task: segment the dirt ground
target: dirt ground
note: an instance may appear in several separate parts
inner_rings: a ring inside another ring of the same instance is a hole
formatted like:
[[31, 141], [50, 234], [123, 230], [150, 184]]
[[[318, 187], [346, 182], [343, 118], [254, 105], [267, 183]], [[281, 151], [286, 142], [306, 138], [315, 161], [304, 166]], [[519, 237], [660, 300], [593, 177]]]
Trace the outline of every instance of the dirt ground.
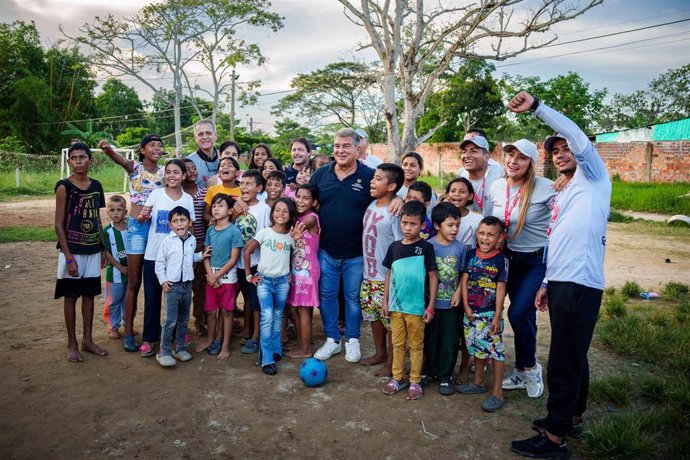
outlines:
[[[0, 245], [0, 291], [5, 300], [0, 306], [0, 387], [0, 450], [2, 458], [100, 458], [104, 457], [191, 458], [430, 458], [509, 458], [509, 440], [532, 435], [529, 421], [544, 414], [546, 396], [530, 401], [523, 392], [506, 392], [506, 405], [496, 414], [486, 414], [479, 408], [483, 396], [442, 396], [431, 386], [421, 401], [407, 402], [403, 394], [388, 398], [380, 392], [385, 379], [375, 378], [371, 368], [345, 362], [343, 353], [328, 361], [329, 381], [322, 388], [308, 389], [298, 379], [298, 361], [282, 360], [277, 377], [265, 377], [254, 364], [255, 356], [241, 355], [237, 338], [233, 338], [231, 358], [222, 362], [203, 353], [173, 369], [163, 369], [152, 359], [124, 352], [119, 341], [108, 339], [106, 328], [100, 319], [104, 302], [98, 298], [94, 334], [97, 343], [110, 349], [110, 356], [102, 358], [87, 354], [83, 363], [73, 365], [65, 360], [66, 340], [61, 301], [53, 300], [56, 256], [53, 243], [26, 242]], [[670, 280], [686, 282], [690, 279], [690, 239], [631, 234], [622, 224], [610, 224], [606, 265], [607, 285], [620, 285], [627, 280], [637, 280], [643, 287], [655, 288]], [[32, 213], [25, 213], [27, 203], [0, 203], [0, 226], [51, 225], [53, 216], [53, 200], [31, 202]], [[593, 373], [604, 373], [612, 359], [605, 350], [594, 348], [591, 353]], [[545, 364], [548, 351], [548, 317], [540, 314], [539, 359]], [[370, 331], [363, 326], [362, 348], [365, 356], [373, 349]], [[315, 348], [324, 340], [319, 321], [315, 316]], [[512, 353], [512, 334], [507, 329], [508, 364]], [[577, 458], [582, 446], [571, 445]], [[140, 313], [135, 328], [142, 330]]]

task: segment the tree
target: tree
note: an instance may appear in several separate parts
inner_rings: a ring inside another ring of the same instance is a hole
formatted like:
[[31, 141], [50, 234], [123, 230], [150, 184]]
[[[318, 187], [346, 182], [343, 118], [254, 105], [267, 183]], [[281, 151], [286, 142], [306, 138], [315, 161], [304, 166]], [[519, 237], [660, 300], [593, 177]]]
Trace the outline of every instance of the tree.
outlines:
[[276, 136], [271, 146], [274, 155], [281, 159], [281, 161], [291, 163], [291, 158], [289, 145], [292, 140], [299, 137], [310, 138], [311, 134], [310, 129], [301, 125], [296, 121], [288, 118], [276, 121], [274, 125]]
[[[91, 53], [91, 58], [96, 65], [117, 74], [134, 76], [173, 108], [174, 130], [178, 156], [182, 153], [181, 108], [184, 88], [194, 98], [201, 88], [196, 77], [189, 68], [191, 63], [199, 63], [212, 73], [214, 103], [212, 117], [216, 116], [219, 106], [219, 96], [225, 87], [229, 78], [228, 69], [239, 63], [248, 62], [257, 55], [254, 49], [234, 37], [238, 26], [245, 24], [276, 27], [282, 26], [281, 18], [267, 11], [268, 2], [264, 0], [239, 0], [231, 2], [223, 0], [168, 0], [148, 5], [130, 17], [122, 20], [116, 18], [111, 14], [103, 18], [97, 16], [92, 24], [85, 24], [80, 30], [82, 36], [69, 38], [85, 46]], [[161, 92], [156, 79], [164, 69], [172, 74], [172, 98], [166, 93]]]
[[[355, 62], [336, 62], [307, 74], [300, 74], [292, 80], [291, 85], [296, 91], [282, 98], [272, 109], [272, 114], [279, 116], [291, 114], [307, 119], [312, 124], [322, 124], [334, 119], [344, 126], [350, 127], [355, 126], [357, 120], [367, 118], [366, 109], [371, 108], [366, 97], [371, 97], [369, 92], [377, 83], [376, 75], [366, 65]], [[381, 112], [380, 106], [375, 111]]]
[[478, 127], [493, 132], [497, 122], [497, 118], [503, 116], [505, 111], [500, 84], [491, 74], [495, 69], [494, 65], [482, 60], [467, 60], [454, 72], [448, 72], [439, 78], [445, 88], [429, 96], [426, 106], [426, 111], [419, 119], [417, 129], [422, 132], [428, 132], [445, 122], [443, 126], [438, 128], [430, 140], [436, 142], [456, 142], [461, 139], [470, 127]]
[[127, 86], [119, 80], [115, 78], [110, 78], [103, 86], [102, 93], [96, 96], [95, 102], [99, 117], [103, 120], [98, 124], [104, 129], [116, 136], [125, 131], [128, 127], [133, 126], [132, 122], [139, 122], [135, 124], [141, 125], [145, 124], [145, 115], [143, 111], [143, 105], [136, 91], [132, 88]]
[[[543, 82], [539, 77], [533, 76], [526, 77], [520, 76], [506, 77], [509, 94], [514, 94], [523, 90], [540, 98], [543, 102], [569, 117], [572, 120], [586, 132], [594, 132], [597, 128], [597, 121], [603, 108], [603, 102], [608, 90], [590, 90], [589, 83], [585, 82], [579, 74], [570, 71], [565, 75], [560, 75]], [[527, 137], [537, 142], [554, 133], [549, 127], [535, 117], [515, 117], [521, 137]]]
[[[416, 121], [423, 112], [426, 101], [435, 88], [439, 77], [458, 59], [482, 59], [503, 60], [549, 44], [555, 40], [532, 41], [533, 34], [547, 31], [554, 24], [577, 17], [594, 6], [601, 4], [603, 0], [585, 0], [567, 3], [562, 0], [482, 0], [474, 2], [434, 2], [433, 6], [425, 6], [424, 0], [361, 0], [356, 6], [354, 0], [339, 0], [344, 7], [345, 13], [354, 23], [365, 28], [371, 40], [361, 48], [371, 47], [376, 53], [380, 62], [380, 72], [383, 82], [384, 101], [388, 143], [388, 160], [399, 162], [402, 152], [413, 149], [433, 134], [433, 129], [421, 137], [417, 136]], [[403, 120], [399, 120], [397, 101], [399, 96], [402, 100]]]
[[615, 94], [611, 102], [602, 113], [600, 124], [603, 130], [610, 131], [618, 129], [635, 128], [690, 117], [690, 100], [687, 96], [690, 92], [690, 64], [674, 69], [670, 69], [650, 82], [647, 89], [636, 91], [630, 94]]
[[83, 130], [77, 126], [69, 122], [65, 122], [68, 128], [60, 133], [64, 135], [81, 141], [90, 146], [97, 146], [99, 141], [102, 139], [107, 139], [110, 143], [114, 143], [110, 133], [103, 131], [97, 131], [92, 120], [87, 120], [85, 127]]

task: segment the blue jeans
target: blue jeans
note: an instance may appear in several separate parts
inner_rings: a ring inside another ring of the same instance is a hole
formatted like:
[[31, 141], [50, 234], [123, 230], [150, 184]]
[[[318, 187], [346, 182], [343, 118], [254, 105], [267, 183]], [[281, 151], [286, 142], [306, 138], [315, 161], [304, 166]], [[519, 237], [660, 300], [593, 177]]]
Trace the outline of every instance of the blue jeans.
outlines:
[[339, 342], [340, 334], [337, 322], [339, 309], [338, 298], [339, 282], [342, 275], [343, 288], [345, 299], [345, 309], [346, 339], [354, 338], [359, 339], [362, 314], [359, 299], [359, 291], [363, 276], [363, 257], [359, 257], [348, 259], [336, 259], [332, 257], [324, 250], [319, 250], [318, 258], [321, 269], [321, 275], [319, 286], [320, 309], [324, 331], [327, 337]]
[[257, 293], [261, 310], [260, 329], [261, 365], [263, 366], [275, 363], [274, 354], [282, 355], [281, 340], [281, 328], [284, 308], [289, 290], [289, 274], [275, 277], [260, 275], [261, 277], [257, 287]]
[[161, 355], [170, 355], [172, 352], [172, 339], [174, 334], [176, 345], [176, 349], [184, 349], [185, 345], [185, 338], [187, 334], [192, 298], [192, 285], [193, 281], [171, 283], [171, 291], [165, 293], [164, 325], [162, 330], [161, 339]]
[[515, 353], [515, 367], [519, 369], [530, 368], [536, 366], [536, 341], [537, 331], [535, 299], [536, 294], [540, 287], [545, 275], [546, 265], [543, 261], [543, 251], [527, 253], [508, 251], [506, 255], [509, 259], [510, 269], [507, 284], [507, 293], [510, 299], [510, 305], [508, 311], [508, 317], [514, 333]]

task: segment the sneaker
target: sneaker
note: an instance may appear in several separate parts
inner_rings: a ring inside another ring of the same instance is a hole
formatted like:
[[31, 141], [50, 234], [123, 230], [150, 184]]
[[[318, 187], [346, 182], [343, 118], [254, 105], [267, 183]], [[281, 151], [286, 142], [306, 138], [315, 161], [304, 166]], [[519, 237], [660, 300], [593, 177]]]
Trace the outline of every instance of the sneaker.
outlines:
[[170, 355], [164, 355], [156, 354], [156, 359], [159, 364], [163, 367], [173, 367], [177, 364], [175, 359]]
[[[314, 353], [314, 358], [321, 360], [328, 360], [334, 355], [341, 352], [342, 348], [340, 342], [336, 342], [331, 338], [327, 338], [326, 342]], [[359, 349], [359, 345], [357, 348]]]
[[217, 340], [213, 340], [210, 346], [206, 350], [208, 354], [214, 356], [219, 354], [221, 350], [222, 346], [222, 345], [221, 341]]
[[188, 361], [192, 359], [193, 355], [184, 349], [179, 349], [177, 350], [173, 350], [172, 352], [172, 356], [176, 359], [182, 362], [184, 362]]
[[527, 370], [523, 372], [523, 374], [528, 396], [531, 398], [537, 398], [541, 396], [544, 389], [544, 385], [542, 377], [542, 367], [538, 362], [535, 368], [531, 370]]
[[345, 342], [345, 349], [346, 351], [345, 356], [345, 360], [352, 363], [358, 363], [361, 359], [361, 352], [359, 339], [351, 338]]
[[275, 364], [270, 364], [262, 366], [262, 370], [264, 374], [271, 376], [276, 375], [277, 373], [277, 368]]
[[523, 389], [525, 388], [525, 379], [524, 372], [514, 368], [505, 375], [502, 384], [502, 389], [506, 390]]
[[457, 386], [457, 391], [462, 394], [479, 394], [486, 393], [488, 390], [486, 386], [482, 386], [474, 384], [473, 382], [469, 382], [469, 383]]
[[544, 434], [540, 433], [534, 437], [518, 441], [513, 441], [511, 444], [512, 451], [520, 455], [533, 458], [549, 458], [568, 459], [569, 453], [565, 441], [560, 444], [553, 442]]
[[259, 352], [259, 342], [253, 339], [249, 339], [241, 349], [242, 354], [254, 354]]
[[450, 379], [445, 379], [440, 382], [439, 386], [439, 390], [438, 390], [441, 395], [448, 396], [452, 395], [455, 393], [455, 389]]

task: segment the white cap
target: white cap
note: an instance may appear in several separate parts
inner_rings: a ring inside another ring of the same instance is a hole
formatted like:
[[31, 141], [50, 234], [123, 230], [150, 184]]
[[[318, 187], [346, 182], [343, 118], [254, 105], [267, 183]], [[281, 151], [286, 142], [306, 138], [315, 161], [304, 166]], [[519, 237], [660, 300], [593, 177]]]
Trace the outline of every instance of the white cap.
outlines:
[[544, 143], [544, 150], [549, 153], [552, 151], [554, 142], [559, 139], [564, 140], [567, 142], [567, 139], [563, 136], [557, 133], [556, 135], [550, 136], [547, 137]]
[[464, 149], [467, 145], [471, 143], [489, 152], [489, 146], [488, 142], [485, 137], [479, 136], [474, 136], [476, 137], [469, 138], [463, 141], [460, 145], [460, 149]]
[[507, 153], [514, 148], [524, 155], [528, 157], [532, 160], [532, 163], [536, 163], [538, 158], [538, 153], [537, 146], [529, 140], [525, 139], [519, 139], [513, 143], [505, 145], [502, 150]]
[[362, 139], [368, 140], [368, 137], [367, 132], [360, 128], [355, 130], [355, 133]]

